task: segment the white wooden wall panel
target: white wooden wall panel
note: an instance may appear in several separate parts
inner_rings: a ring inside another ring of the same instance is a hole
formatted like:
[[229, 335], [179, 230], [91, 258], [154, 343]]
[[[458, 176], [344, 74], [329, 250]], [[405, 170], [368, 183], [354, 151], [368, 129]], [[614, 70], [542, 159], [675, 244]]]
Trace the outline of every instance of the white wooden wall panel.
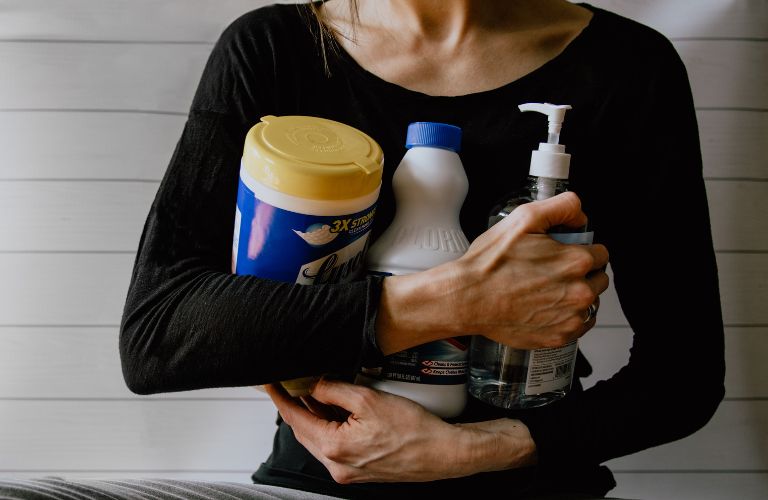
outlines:
[[134, 260], [134, 255], [83, 253], [62, 254], [58, 253], [21, 253], [17, 254], [0, 254], [0, 305], [0, 325], [115, 325], [119, 324]]
[[[62, 40], [101, 40], [175, 42], [184, 41], [213, 42], [228, 23], [246, 11], [271, 3], [296, 3], [292, 0], [219, 0], [212, 2], [205, 0], [122, 0], [118, 1], [74, 0], [4, 0], [0, 9], [0, 40], [28, 39]], [[768, 6], [761, 0], [675, 0], [594, 0], [590, 3], [642, 22], [673, 38], [768, 38], [768, 26], [762, 22], [768, 15]]]
[[653, 500], [725, 500], [764, 499], [768, 490], [768, 473], [734, 472], [708, 472], [693, 471], [682, 473], [671, 473], [667, 472], [653, 473], [616, 473], [615, 477], [618, 484], [617, 488], [611, 491], [610, 496], [618, 498]]
[[718, 180], [706, 182], [706, 184], [715, 249], [719, 251], [768, 251], [768, 186], [768, 182], [733, 181]]
[[[15, 77], [0, 79], [0, 109], [78, 109], [137, 110], [186, 113], [210, 49], [208, 45], [186, 44], [120, 44], [110, 43], [20, 42], [0, 43], [0, 73]], [[686, 64], [691, 79], [696, 105], [700, 108], [768, 109], [768, 44], [752, 41], [694, 41], [684, 40], [675, 44]]]
[[[134, 259], [133, 254], [33, 253], [0, 253], [0, 301], [4, 306], [0, 311], [0, 326], [19, 325], [116, 325], [119, 321]], [[723, 312], [725, 323], [734, 326], [746, 324], [768, 324], [768, 308], [764, 307], [764, 296], [768, 282], [765, 277], [768, 272], [768, 253], [751, 254], [726, 253], [718, 255], [721, 287], [723, 291]], [[620, 308], [612, 286], [602, 297], [598, 323], [602, 326], [627, 325]]]
[[[123, 181], [72, 181], [0, 182], [0, 234], [6, 235], [0, 242], [0, 251], [135, 251], [145, 219], [158, 187], [156, 182]], [[707, 183], [715, 248], [719, 250], [738, 250], [763, 251], [768, 249], [768, 183], [760, 182], [715, 180]]]
[[682, 40], [675, 42], [675, 46], [686, 65], [693, 92], [695, 106], [702, 108], [717, 108], [768, 109], [768, 44], [762, 41], [728, 40], [722, 41], [700, 40]]
[[607, 462], [611, 468], [618, 471], [648, 470], [655, 471], [696, 470], [733, 470], [752, 471], [759, 468], [754, 465], [764, 463], [768, 457], [768, 401], [746, 401], [730, 400], [722, 403], [707, 426], [689, 437], [667, 445], [653, 448], [625, 457]]
[[[723, 317], [726, 325], [734, 326], [741, 325], [768, 325], [768, 309], [764, 308], [765, 296], [768, 291], [768, 254], [761, 252], [751, 253], [718, 253], [717, 257]], [[608, 290], [601, 295], [600, 309], [598, 313], [598, 326], [609, 326], [626, 325], [627, 321], [621, 310], [612, 282]]]
[[0, 150], [3, 154], [0, 164], [0, 180], [13, 179], [104, 179], [157, 180], [161, 179], [187, 119], [183, 116], [146, 113], [80, 112], [17, 112], [7, 111], [0, 114]]
[[7, 236], [0, 241], [0, 251], [136, 251], [143, 225], [158, 187], [157, 182], [118, 182], [108, 181], [86, 182], [23, 182], [0, 182], [0, 220], [0, 233]]
[[[759, 398], [768, 399], [768, 377], [754, 376], [764, 370], [765, 356], [768, 351], [768, 327], [727, 327], [725, 331], [726, 389], [726, 398], [733, 399]], [[632, 342], [632, 330], [627, 327], [608, 327], [604, 328], [596, 328], [580, 339], [579, 346], [589, 360], [594, 372], [582, 381], [585, 387], [590, 387], [598, 381], [609, 378], [627, 363]]]
[[0, 379], [0, 401], [7, 399], [85, 399], [89, 400], [108, 399], [267, 399], [265, 394], [251, 387], [225, 388], [167, 393], [138, 397], [128, 390], [122, 376], [118, 350], [119, 327], [34, 327], [0, 327], [0, 365], [3, 375]]
[[264, 0], [104, 0], [4, 0], [0, 8], [0, 40], [28, 39], [61, 40], [106, 40], [150, 42], [213, 42], [229, 22], [243, 13], [269, 3], [295, 3], [287, 0], [271, 2]]
[[22, 480], [39, 479], [43, 476], [63, 477], [69, 480], [107, 480], [143, 478], [150, 479], [162, 479], [213, 482], [228, 482], [252, 484], [251, 476], [253, 470], [244, 470], [232, 472], [221, 472], [202, 470], [191, 470], [181, 471], [177, 469], [148, 469], [93, 471], [74, 471], [70, 469], [54, 470], [48, 469], [44, 471], [38, 470], [10, 470], [0, 471], [0, 480]]
[[202, 470], [228, 472], [254, 470], [267, 458], [275, 428], [276, 411], [271, 401], [179, 401], [175, 400], [141, 401], [62, 401], [52, 404], [47, 401], [7, 401], [0, 401], [0, 450], [14, 450], [15, 453], [0, 453], [0, 470], [64, 470], [98, 471], [106, 469], [127, 470]]
[[[86, 112], [6, 112], [0, 115], [0, 149], [3, 153], [3, 160], [0, 164], [0, 179], [115, 179], [160, 180], [185, 122], [185, 116], [140, 113]], [[768, 137], [768, 113], [751, 111], [706, 109], [697, 112], [701, 136], [705, 174], [707, 178], [768, 179], [768, 169], [765, 164], [764, 145]], [[41, 147], [41, 138], [45, 138], [45, 147]]]
[[[0, 399], [137, 399], [125, 386], [119, 364], [117, 327], [0, 327], [3, 348], [0, 352], [0, 365], [3, 369], [4, 376], [0, 378]], [[726, 398], [768, 398], [768, 377], [754, 377], [762, 367], [768, 347], [768, 327], [728, 327], [725, 334], [727, 372], [726, 377]], [[627, 327], [608, 328], [595, 328], [580, 340], [580, 347], [593, 366], [593, 375], [583, 380], [585, 387], [589, 387], [599, 380], [607, 379], [627, 363], [632, 340], [632, 331]], [[191, 399], [265, 399], [265, 394], [250, 387], [240, 387], [158, 394], [141, 398], [160, 399], [174, 398]], [[66, 377], [52, 377], [51, 373], [66, 374]]]
[[[48, 401], [1, 400], [0, 405], [0, 450], [17, 450], [15, 454], [0, 453], [0, 470], [38, 471], [57, 470], [104, 471], [105, 454], [109, 454], [109, 468], [117, 470], [200, 470], [224, 472], [254, 470], [268, 455], [275, 426], [276, 412], [271, 402], [264, 400], [242, 401], [225, 400], [57, 401], [54, 406]], [[768, 401], [726, 401], [720, 407], [710, 424], [690, 438], [612, 461], [611, 465], [618, 471], [649, 470], [721, 470], [724, 463], [732, 470], [747, 470], [765, 458], [767, 441]]]
[[10, 42], [0, 44], [0, 74], [15, 76], [0, 79], [0, 109], [87, 110], [140, 110], [156, 112], [187, 112], [211, 47], [207, 45], [190, 44], [141, 44], [46, 42]]
[[721, 110], [707, 109], [697, 111], [705, 178], [731, 178], [768, 179], [768, 167], [764, 150], [768, 137], [768, 113], [760, 110]]
[[589, 2], [648, 25], [673, 38], [719, 39], [738, 38], [768, 38], [768, 23], [764, 22], [768, 17], [768, 3], [762, 0], [594, 0]]
[[[0, 477], [36, 477], [49, 472], [74, 477], [166, 477], [249, 481], [249, 474], [270, 449], [274, 411], [263, 395], [248, 387], [139, 397], [129, 394], [121, 380], [116, 351], [117, 327], [143, 218], [173, 150], [208, 52], [224, 27], [243, 12], [269, 2], [257, 0], [0, 0], [0, 277]], [[643, 22], [671, 37], [688, 68], [695, 97], [721, 282], [726, 329], [727, 397], [711, 424], [690, 438], [612, 462], [620, 485], [612, 494], [634, 499], [763, 499], [768, 488], [768, 368], [763, 361], [768, 348], [768, 259], [765, 194], [768, 164], [764, 150], [768, 137], [768, 3], [764, 0], [596, 0], [592, 3]], [[613, 291], [603, 296], [598, 327], [580, 343], [596, 368], [588, 383], [615, 372], [625, 362], [632, 338]], [[120, 227], [109, 227], [107, 213]]]

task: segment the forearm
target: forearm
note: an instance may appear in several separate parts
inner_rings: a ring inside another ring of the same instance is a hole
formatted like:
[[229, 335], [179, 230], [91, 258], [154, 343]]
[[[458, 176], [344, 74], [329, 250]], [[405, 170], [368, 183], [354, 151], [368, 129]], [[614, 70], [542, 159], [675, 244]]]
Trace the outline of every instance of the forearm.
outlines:
[[[212, 271], [188, 271], [184, 277], [162, 279], [145, 286], [141, 279], [131, 288], [121, 332], [120, 350], [126, 381], [134, 392], [147, 393], [196, 389], [210, 387], [255, 385], [300, 376], [352, 372], [360, 360], [364, 338], [364, 327], [370, 312], [366, 305], [368, 294], [375, 294], [376, 283], [364, 281], [343, 285], [319, 285], [313, 288]], [[152, 272], [140, 269], [139, 274]]]
[[231, 274], [232, 236], [243, 130], [236, 120], [221, 113], [194, 111], [189, 117], [144, 226], [121, 323], [120, 351], [125, 379], [131, 389], [139, 393], [164, 392], [214, 387], [254, 385], [312, 374], [353, 372], [359, 360], [374, 349], [372, 328], [380, 286], [378, 277], [346, 284], [305, 286]]
[[572, 193], [565, 193], [546, 200], [534, 202], [519, 208], [510, 216], [475, 239], [466, 253], [458, 259], [419, 273], [385, 278], [376, 324], [377, 345], [385, 355], [434, 340], [463, 335], [483, 335], [493, 340], [522, 349], [561, 346], [582, 335], [594, 325], [584, 322], [584, 312], [608, 286], [608, 279], [603, 270], [608, 260], [607, 249], [601, 245], [562, 245], [545, 234], [550, 227], [559, 224], [574, 225], [583, 224], [585, 220], [578, 198]]

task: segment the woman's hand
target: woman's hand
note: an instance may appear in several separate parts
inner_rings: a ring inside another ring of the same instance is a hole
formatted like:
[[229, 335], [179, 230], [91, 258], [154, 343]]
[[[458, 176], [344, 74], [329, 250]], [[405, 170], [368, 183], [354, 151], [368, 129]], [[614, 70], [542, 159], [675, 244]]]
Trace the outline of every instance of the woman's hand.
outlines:
[[265, 387], [285, 422], [291, 427], [298, 441], [328, 469], [334, 480], [342, 484], [362, 482], [419, 482], [465, 476], [480, 472], [506, 469], [532, 464], [535, 460], [535, 446], [525, 425], [515, 420], [503, 419], [471, 424], [448, 424], [408, 399], [372, 389], [343, 382], [320, 379], [311, 396], [316, 402], [341, 408], [349, 412], [345, 419], [338, 421], [329, 419], [312, 412], [286, 393], [277, 383]]
[[551, 227], [561, 225], [580, 227], [588, 222], [576, 195], [569, 192], [544, 200], [525, 204], [477, 238], [461, 258], [425, 271], [409, 275], [387, 277], [384, 282], [376, 326], [378, 346], [385, 355], [441, 338], [471, 334], [479, 334], [516, 348], [529, 349], [561, 346], [581, 336], [594, 326], [595, 320], [587, 315], [587, 310], [608, 287], [608, 276], [604, 271], [608, 261], [608, 252], [603, 245], [566, 245], [555, 241], [546, 234]]

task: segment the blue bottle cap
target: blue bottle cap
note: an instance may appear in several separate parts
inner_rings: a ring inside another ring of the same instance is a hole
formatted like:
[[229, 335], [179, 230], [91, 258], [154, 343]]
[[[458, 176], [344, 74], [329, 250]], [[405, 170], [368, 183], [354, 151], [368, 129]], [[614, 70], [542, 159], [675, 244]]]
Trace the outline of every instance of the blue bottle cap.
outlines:
[[419, 146], [426, 147], [435, 147], [450, 150], [457, 153], [460, 151], [462, 132], [461, 128], [453, 125], [434, 122], [414, 122], [409, 125], [407, 130], [406, 147], [408, 149]]

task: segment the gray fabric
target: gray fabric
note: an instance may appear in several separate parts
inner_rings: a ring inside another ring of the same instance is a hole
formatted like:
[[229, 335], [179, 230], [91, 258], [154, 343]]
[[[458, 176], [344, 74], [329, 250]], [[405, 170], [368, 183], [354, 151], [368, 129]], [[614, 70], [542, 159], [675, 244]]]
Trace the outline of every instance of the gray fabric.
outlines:
[[273, 486], [224, 482], [189, 481], [158, 479], [92, 480], [67, 480], [56, 476], [37, 479], [25, 480], [0, 480], [0, 499], [5, 500], [257, 500], [334, 500], [334, 497]]

